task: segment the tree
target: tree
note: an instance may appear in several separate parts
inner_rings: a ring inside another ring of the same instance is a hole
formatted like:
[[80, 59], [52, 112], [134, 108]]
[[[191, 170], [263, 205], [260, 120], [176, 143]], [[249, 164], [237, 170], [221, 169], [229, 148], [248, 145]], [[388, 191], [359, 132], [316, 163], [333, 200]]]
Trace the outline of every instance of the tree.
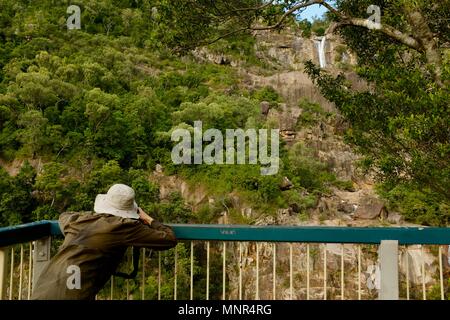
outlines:
[[[237, 33], [261, 30], [279, 29], [283, 27], [295, 17], [300, 16], [307, 7], [320, 5], [327, 8], [333, 23], [327, 31], [328, 34], [345, 26], [359, 27], [369, 30], [373, 30], [373, 22], [368, 19], [367, 8], [371, 5], [377, 5], [382, 8], [383, 18], [388, 17], [387, 21], [383, 21], [376, 32], [386, 37], [420, 53], [426, 59], [427, 65], [432, 72], [437, 84], [442, 87], [442, 49], [440, 40], [445, 40], [448, 44], [449, 36], [448, 27], [449, 7], [450, 1], [446, 0], [435, 3], [424, 0], [380, 0], [376, 1], [362, 0], [304, 0], [272, 1], [253, 0], [243, 1], [237, 0], [201, 1], [194, 1], [174, 0], [169, 4], [161, 4], [167, 17], [172, 16], [173, 29], [171, 35], [174, 40], [178, 41], [180, 48], [184, 45], [190, 48], [211, 43]], [[193, 23], [194, 17], [202, 17]], [[439, 40], [436, 38], [437, 31]]]
[[[444, 224], [448, 223], [450, 214], [448, 210], [450, 177], [450, 125], [449, 112], [450, 54], [448, 49], [450, 42], [450, 33], [448, 23], [450, 16], [450, 1], [402, 0], [339, 0], [335, 1], [315, 0], [299, 0], [295, 1], [253, 1], [251, 5], [217, 1], [213, 4], [201, 1], [192, 6], [201, 11], [213, 21], [221, 21], [221, 25], [196, 45], [207, 44], [237, 33], [283, 28], [292, 17], [301, 15], [302, 10], [310, 6], [321, 5], [328, 9], [327, 18], [332, 22], [324, 34], [338, 33], [347, 45], [358, 56], [358, 66], [356, 70], [359, 76], [367, 81], [369, 87], [363, 92], [354, 92], [343, 74], [334, 77], [311, 63], [306, 64], [306, 71], [329, 100], [333, 102], [351, 126], [347, 134], [347, 141], [355, 145], [366, 157], [364, 163], [377, 172], [384, 183], [385, 192], [393, 191], [400, 184], [404, 186], [403, 190], [416, 190], [436, 200], [430, 204], [443, 209], [431, 210], [440, 216], [439, 221]], [[381, 24], [375, 25], [369, 18], [367, 10], [372, 5], [379, 6], [381, 15]], [[425, 207], [430, 207], [429, 203], [421, 203]], [[239, 23], [230, 23], [237, 19]]]
[[[379, 2], [382, 12], [381, 29], [375, 30], [366, 29], [368, 21], [358, 18], [349, 18], [349, 12], [362, 14], [369, 1], [339, 1], [338, 5], [341, 11], [334, 13], [337, 20], [330, 30], [338, 30], [345, 42], [358, 56], [358, 74], [368, 82], [370, 88], [363, 92], [353, 91], [343, 75], [334, 77], [308, 63], [306, 70], [327, 98], [335, 103], [340, 112], [351, 123], [351, 128], [347, 133], [347, 141], [355, 145], [366, 156], [365, 164], [375, 169], [384, 183], [385, 191], [394, 190], [399, 184], [403, 184], [402, 190], [419, 190], [437, 203], [449, 203], [450, 199], [450, 172], [449, 161], [450, 157], [449, 96], [448, 85], [450, 77], [450, 55], [446, 47], [449, 42], [449, 33], [442, 30], [443, 26], [435, 14], [439, 9], [443, 9], [442, 14], [449, 16], [444, 3], [431, 5], [426, 1]], [[443, 218], [440, 223], [448, 223], [449, 213], [447, 208], [445, 215], [441, 210], [437, 210]]]
[[245, 128], [247, 120], [251, 117], [257, 118], [259, 110], [257, 104], [253, 101], [243, 97], [239, 97], [219, 95], [220, 96], [211, 95], [197, 103], [185, 102], [180, 106], [180, 110], [173, 113], [174, 124], [177, 125], [184, 122], [193, 125], [194, 121], [201, 120], [203, 123], [204, 128], [213, 128], [221, 130], [236, 128]]
[[85, 115], [88, 121], [88, 127], [85, 131], [88, 146], [93, 148], [94, 153], [109, 159], [117, 159], [122, 160], [126, 154], [130, 152], [130, 147], [132, 146], [129, 128], [131, 124], [127, 123], [120, 106], [120, 99], [115, 95], [108, 94], [97, 88], [87, 91], [86, 98], [86, 108]]
[[17, 224], [29, 222], [31, 221], [31, 213], [36, 206], [36, 202], [32, 195], [33, 185], [36, 173], [29, 163], [25, 162], [16, 176], [12, 177], [2, 168], [0, 168], [0, 226]]
[[21, 115], [18, 121], [18, 125], [22, 128], [17, 131], [18, 137], [23, 146], [23, 150], [25, 154], [30, 155], [34, 158], [37, 152], [41, 150], [46, 143], [46, 138], [45, 131], [48, 121], [48, 119], [43, 116], [41, 111], [31, 110], [26, 112]]

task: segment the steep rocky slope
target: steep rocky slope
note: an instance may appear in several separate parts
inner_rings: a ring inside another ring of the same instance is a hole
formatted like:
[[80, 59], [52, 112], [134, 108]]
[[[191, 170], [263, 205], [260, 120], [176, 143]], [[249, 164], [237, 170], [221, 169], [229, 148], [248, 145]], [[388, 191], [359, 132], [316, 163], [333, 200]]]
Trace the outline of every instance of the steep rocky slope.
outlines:
[[[249, 221], [261, 225], [307, 225], [352, 226], [408, 225], [398, 213], [389, 211], [383, 201], [375, 194], [373, 175], [359, 172], [356, 164], [359, 158], [358, 154], [342, 141], [346, 125], [334, 108], [318, 91], [303, 70], [303, 63], [309, 59], [319, 64], [318, 39], [304, 39], [288, 31], [283, 33], [261, 32], [257, 35], [256, 49], [258, 57], [273, 68], [271, 72], [258, 72], [258, 70], [242, 68], [240, 62], [226, 56], [209, 53], [205, 48], [197, 52], [197, 58], [220, 64], [231, 64], [240, 74], [242, 86], [249, 89], [272, 87], [283, 97], [284, 102], [275, 107], [261, 102], [261, 113], [280, 128], [282, 138], [289, 148], [301, 142], [312, 150], [316, 158], [326, 164], [339, 179], [351, 181], [351, 188], [333, 188], [330, 194], [321, 196], [314, 207], [309, 210], [307, 217], [301, 216], [294, 207], [278, 208], [276, 215], [266, 215], [253, 209], [235, 194], [230, 194], [233, 208]], [[341, 298], [342, 281], [345, 288], [344, 298], [358, 299], [359, 285], [362, 298], [375, 298], [379, 287], [379, 272], [376, 246], [363, 245], [311, 244], [308, 249], [306, 244], [277, 244], [276, 298], [289, 299], [291, 295], [289, 276], [290, 252], [292, 248], [294, 285], [292, 299], [305, 299], [308, 285], [311, 299], [323, 299], [326, 290], [328, 298]], [[233, 246], [227, 271], [231, 286], [229, 298], [237, 299], [239, 295], [239, 266], [241, 266], [244, 299], [255, 297], [256, 280], [255, 269], [257, 251], [260, 259], [259, 294], [261, 299], [273, 299], [273, 244], [263, 243], [257, 249], [255, 243], [243, 243], [240, 256], [237, 244]], [[428, 288], [435, 284], [436, 258], [428, 249], [422, 250], [420, 245], [401, 249], [400, 264], [401, 278], [403, 282], [408, 268], [411, 287], [418, 286], [422, 283], [422, 262], [426, 271], [424, 282]], [[165, 198], [173, 191], [178, 191], [194, 210], [203, 204], [213, 204], [219, 200], [205, 188], [190, 185], [177, 176], [166, 177], [160, 166], [152, 178], [160, 184], [160, 197]], [[325, 47], [326, 69], [332, 73], [344, 72], [355, 88], [364, 88], [364, 84], [350, 70], [356, 59], [343, 47], [338, 38], [328, 38]], [[299, 102], [304, 100], [319, 104], [325, 114], [309, 125], [299, 125], [299, 120], [306, 111]], [[217, 223], [234, 223], [225, 209], [218, 219]], [[358, 278], [358, 259], [361, 259], [361, 273]], [[344, 267], [344, 277], [341, 278], [341, 263]], [[327, 283], [324, 283], [324, 272], [327, 272]], [[324, 270], [324, 255], [328, 264]], [[306, 267], [309, 261], [309, 275]], [[216, 254], [221, 253], [218, 247]]]

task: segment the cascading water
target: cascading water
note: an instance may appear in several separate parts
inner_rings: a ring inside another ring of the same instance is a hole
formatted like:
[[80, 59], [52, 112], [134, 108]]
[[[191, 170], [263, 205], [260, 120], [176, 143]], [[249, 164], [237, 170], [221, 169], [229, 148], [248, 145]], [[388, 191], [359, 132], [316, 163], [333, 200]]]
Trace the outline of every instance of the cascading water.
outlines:
[[326, 58], [325, 53], [326, 37], [324, 36], [315, 41], [315, 46], [316, 46], [319, 59], [319, 63], [321, 68], [325, 68], [326, 66]]

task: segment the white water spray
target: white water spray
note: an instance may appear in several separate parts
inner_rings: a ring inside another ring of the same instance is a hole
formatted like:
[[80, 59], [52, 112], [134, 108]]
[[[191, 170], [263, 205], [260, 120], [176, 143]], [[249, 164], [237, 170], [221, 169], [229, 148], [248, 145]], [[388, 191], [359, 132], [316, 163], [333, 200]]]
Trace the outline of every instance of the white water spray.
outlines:
[[320, 40], [316, 40], [315, 43], [316, 46], [319, 59], [319, 63], [321, 68], [325, 68], [326, 66], [326, 58], [325, 53], [326, 37], [324, 36], [320, 38], [318, 39]]

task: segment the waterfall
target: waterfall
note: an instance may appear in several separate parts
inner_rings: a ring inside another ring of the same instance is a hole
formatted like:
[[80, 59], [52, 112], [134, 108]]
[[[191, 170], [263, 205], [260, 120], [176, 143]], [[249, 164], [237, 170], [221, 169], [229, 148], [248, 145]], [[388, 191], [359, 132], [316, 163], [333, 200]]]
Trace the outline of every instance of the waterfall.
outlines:
[[319, 63], [321, 68], [325, 68], [326, 66], [326, 58], [325, 53], [326, 37], [324, 36], [315, 41], [315, 44], [316, 46], [319, 59]]

